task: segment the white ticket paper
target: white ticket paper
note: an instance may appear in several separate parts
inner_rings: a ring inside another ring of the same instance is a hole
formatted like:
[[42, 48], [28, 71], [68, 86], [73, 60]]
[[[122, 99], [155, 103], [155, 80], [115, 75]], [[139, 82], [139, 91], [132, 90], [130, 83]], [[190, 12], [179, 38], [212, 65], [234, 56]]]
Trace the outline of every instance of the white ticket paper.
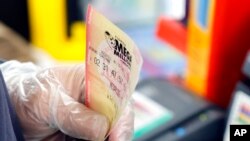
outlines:
[[116, 26], [106, 19], [106, 18], [89, 6], [88, 10], [87, 19], [87, 53], [86, 58], [86, 89], [85, 104], [92, 109], [106, 116], [110, 122], [110, 129], [112, 128], [121, 115], [124, 108], [127, 104], [130, 99], [133, 92], [138, 81], [139, 74], [142, 64], [142, 58], [140, 53], [134, 42], [122, 31]]

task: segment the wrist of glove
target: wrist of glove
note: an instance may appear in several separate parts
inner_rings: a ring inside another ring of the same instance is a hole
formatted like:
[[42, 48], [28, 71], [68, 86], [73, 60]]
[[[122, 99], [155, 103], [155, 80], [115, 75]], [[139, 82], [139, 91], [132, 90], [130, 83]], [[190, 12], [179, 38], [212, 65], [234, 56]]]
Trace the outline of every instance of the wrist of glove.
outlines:
[[[14, 106], [21, 123], [26, 140], [41, 140], [48, 139], [46, 140], [56, 139], [54, 135], [58, 136], [58, 130], [70, 136], [81, 139], [94, 140], [103, 140], [108, 131], [108, 121], [106, 117], [86, 107], [83, 103], [84, 97], [85, 69], [83, 64], [71, 66], [48, 68], [44, 69], [38, 67], [31, 63], [20, 63], [15, 61], [11, 61], [0, 65], [0, 67], [3, 73], [13, 106]], [[124, 113], [121, 117], [118, 123], [112, 132], [109, 139], [111, 141], [130, 140], [133, 132], [133, 124], [134, 118], [133, 111], [130, 104], [126, 109]]]

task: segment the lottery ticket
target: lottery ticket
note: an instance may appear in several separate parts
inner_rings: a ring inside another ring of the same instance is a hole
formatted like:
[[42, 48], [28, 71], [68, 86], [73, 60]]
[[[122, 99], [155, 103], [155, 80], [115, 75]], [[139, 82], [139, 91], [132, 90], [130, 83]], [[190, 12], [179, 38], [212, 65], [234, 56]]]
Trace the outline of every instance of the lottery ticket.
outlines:
[[87, 21], [87, 38], [86, 73], [86, 87], [85, 104], [89, 107], [98, 112], [105, 115], [110, 122], [110, 129], [113, 127], [130, 99], [133, 92], [138, 81], [139, 74], [142, 64], [142, 58], [140, 53], [134, 42], [122, 31], [116, 26], [106, 19], [106, 18], [89, 6], [88, 8]]

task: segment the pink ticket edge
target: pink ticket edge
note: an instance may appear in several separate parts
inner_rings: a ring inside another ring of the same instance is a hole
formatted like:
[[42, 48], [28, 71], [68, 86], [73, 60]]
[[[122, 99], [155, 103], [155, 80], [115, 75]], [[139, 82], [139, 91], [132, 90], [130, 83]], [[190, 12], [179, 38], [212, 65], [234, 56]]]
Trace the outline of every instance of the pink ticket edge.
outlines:
[[90, 22], [89, 20], [92, 12], [92, 6], [90, 5], [88, 5], [87, 15], [86, 20], [87, 18], [87, 22], [86, 31], [87, 29], [86, 36], [87, 39], [86, 44], [86, 56], [85, 60], [88, 62], [85, 63], [86, 73], [87, 71], [86, 76], [86, 83], [85, 96], [85, 100], [84, 102], [87, 107], [90, 107], [89, 89], [89, 77], [88, 72], [89, 70], [88, 65], [89, 61], [88, 63], [89, 59], [88, 61], [89, 57], [89, 51], [88, 46], [89, 48], [90, 30], [90, 25], [89, 21]]

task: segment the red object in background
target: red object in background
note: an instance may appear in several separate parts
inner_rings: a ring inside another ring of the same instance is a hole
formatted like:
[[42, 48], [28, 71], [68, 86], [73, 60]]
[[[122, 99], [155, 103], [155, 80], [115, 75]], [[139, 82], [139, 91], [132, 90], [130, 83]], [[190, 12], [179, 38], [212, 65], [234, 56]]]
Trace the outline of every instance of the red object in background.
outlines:
[[247, 51], [250, 47], [250, 0], [216, 0], [212, 35], [210, 59], [208, 72], [208, 77], [207, 81], [208, 83], [206, 93], [207, 91], [207, 98], [211, 101], [224, 107], [228, 105], [232, 93], [236, 85], [237, 81], [239, 81], [241, 77], [241, 73], [242, 67]]
[[158, 22], [156, 32], [156, 36], [160, 39], [169, 44], [170, 44], [178, 50], [185, 54], [186, 54], [187, 33], [186, 28], [181, 22], [176, 21], [176, 20], [165, 17], [161, 17]]
[[[211, 34], [207, 36], [212, 40], [210, 40], [208, 49], [209, 55], [207, 61], [208, 61], [207, 74], [201, 77], [206, 77], [201, 79], [201, 80], [205, 82], [199, 82], [197, 81], [193, 83], [204, 83], [205, 85], [204, 93], [200, 95], [212, 102], [225, 108], [228, 106], [232, 93], [235, 87], [237, 82], [241, 79], [241, 71], [244, 59], [250, 46], [250, 0], [214, 0], [215, 4], [214, 15], [210, 15], [212, 18], [212, 27]], [[158, 22], [157, 27], [156, 36], [168, 43], [186, 55], [187, 57], [195, 60], [202, 60], [193, 52], [192, 56], [187, 52], [187, 48], [189, 48], [188, 40], [189, 32], [189, 28], [186, 29], [182, 23], [165, 17], [161, 17]], [[195, 67], [199, 67], [203, 62], [201, 61], [197, 61]], [[192, 38], [200, 39], [199, 34], [195, 34]], [[192, 70], [192, 75], [196, 75], [198, 73], [194, 71], [193, 72], [193, 68], [187, 68]], [[201, 29], [199, 29], [203, 32], [207, 32], [201, 28]], [[195, 0], [195, 2], [199, 2], [202, 0]], [[194, 12], [192, 16], [196, 16]]]

